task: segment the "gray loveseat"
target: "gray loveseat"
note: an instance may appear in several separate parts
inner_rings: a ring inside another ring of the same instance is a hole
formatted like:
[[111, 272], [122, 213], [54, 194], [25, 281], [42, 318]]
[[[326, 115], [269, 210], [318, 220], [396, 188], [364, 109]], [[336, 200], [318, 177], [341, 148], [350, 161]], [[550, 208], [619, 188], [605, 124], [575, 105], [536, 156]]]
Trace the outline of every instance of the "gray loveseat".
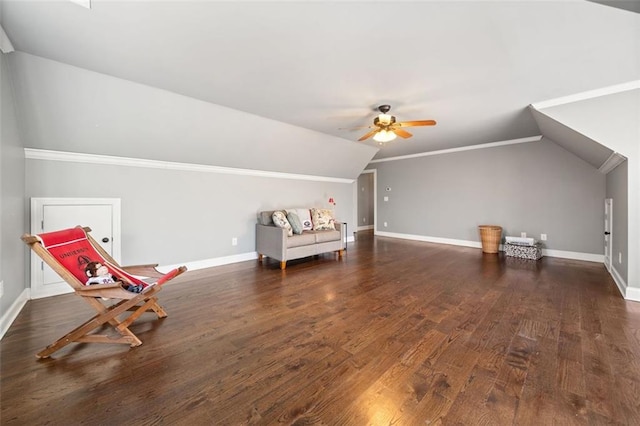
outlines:
[[341, 223], [335, 222], [335, 230], [306, 230], [299, 234], [288, 236], [287, 230], [276, 226], [272, 219], [273, 211], [263, 211], [258, 213], [258, 222], [256, 226], [256, 250], [260, 262], [266, 256], [280, 261], [280, 268], [285, 270], [287, 261], [329, 252], [336, 252], [341, 257], [344, 250], [345, 230]]

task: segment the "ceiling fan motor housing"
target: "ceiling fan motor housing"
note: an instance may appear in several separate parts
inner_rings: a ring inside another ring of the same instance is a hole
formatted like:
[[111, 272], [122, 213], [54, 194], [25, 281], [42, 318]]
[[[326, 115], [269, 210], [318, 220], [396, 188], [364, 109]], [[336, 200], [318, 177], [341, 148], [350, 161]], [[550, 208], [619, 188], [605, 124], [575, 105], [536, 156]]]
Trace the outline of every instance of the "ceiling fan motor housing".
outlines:
[[385, 114], [385, 116], [389, 118], [382, 121], [381, 122], [380, 117], [375, 117], [374, 120], [374, 125], [382, 127], [383, 126], [388, 126], [395, 123], [397, 121], [396, 120], [395, 116], [389, 116]]

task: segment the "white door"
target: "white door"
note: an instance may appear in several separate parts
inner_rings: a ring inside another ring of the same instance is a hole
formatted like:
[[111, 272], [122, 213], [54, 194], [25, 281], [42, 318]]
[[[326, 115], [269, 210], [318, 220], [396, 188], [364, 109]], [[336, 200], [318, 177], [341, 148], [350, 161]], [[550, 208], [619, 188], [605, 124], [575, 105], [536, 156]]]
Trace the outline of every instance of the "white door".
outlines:
[[604, 253], [604, 263], [607, 270], [610, 271], [611, 269], [612, 243], [612, 199], [605, 199], [604, 238], [604, 246], [605, 244]]
[[[32, 216], [31, 234], [45, 233], [73, 227], [78, 225], [87, 226], [92, 229], [91, 235], [100, 243], [103, 248], [118, 261], [120, 256], [120, 199], [74, 199], [32, 198]], [[71, 292], [72, 288], [64, 281], [34, 253], [31, 253], [31, 295], [33, 299]]]

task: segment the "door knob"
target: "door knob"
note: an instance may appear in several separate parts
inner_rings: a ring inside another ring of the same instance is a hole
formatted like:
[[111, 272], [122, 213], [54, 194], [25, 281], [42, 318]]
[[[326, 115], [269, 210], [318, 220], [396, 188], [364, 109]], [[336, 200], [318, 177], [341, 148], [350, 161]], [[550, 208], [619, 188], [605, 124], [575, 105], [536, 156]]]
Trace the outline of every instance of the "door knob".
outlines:
[[103, 239], [102, 237], [102, 241], [103, 243], [107, 243], [109, 242], [109, 238], [108, 237], [104, 237]]
[[604, 235], [610, 235], [610, 232], [606, 232], [605, 230]]

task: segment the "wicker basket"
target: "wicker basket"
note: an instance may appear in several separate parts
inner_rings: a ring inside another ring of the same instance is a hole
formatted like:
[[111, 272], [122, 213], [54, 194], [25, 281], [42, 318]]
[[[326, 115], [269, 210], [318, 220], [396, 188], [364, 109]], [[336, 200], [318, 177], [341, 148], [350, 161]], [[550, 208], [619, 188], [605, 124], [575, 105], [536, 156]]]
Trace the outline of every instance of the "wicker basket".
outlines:
[[499, 245], [501, 241], [502, 228], [500, 226], [492, 225], [479, 225], [480, 238], [481, 236], [482, 249], [484, 253], [498, 253]]

